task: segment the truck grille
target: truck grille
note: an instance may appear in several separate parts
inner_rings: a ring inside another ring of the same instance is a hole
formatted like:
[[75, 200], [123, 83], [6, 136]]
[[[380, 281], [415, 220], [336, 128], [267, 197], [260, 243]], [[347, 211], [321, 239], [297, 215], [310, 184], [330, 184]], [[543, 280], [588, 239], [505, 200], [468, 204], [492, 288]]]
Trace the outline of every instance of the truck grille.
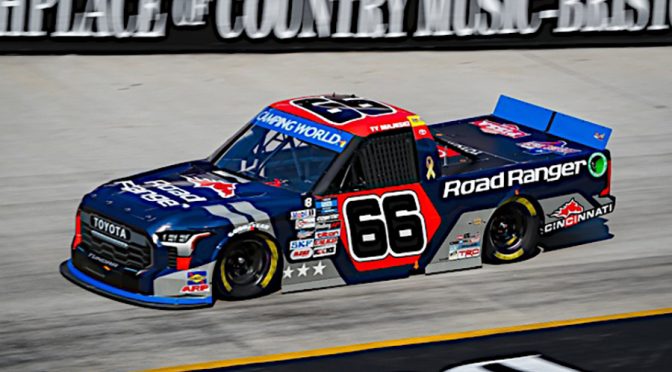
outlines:
[[131, 231], [131, 239], [127, 242], [122, 242], [98, 232], [91, 227], [87, 219], [82, 218], [82, 246], [86, 252], [90, 252], [100, 257], [119, 264], [124, 267], [136, 270], [141, 270], [146, 268], [151, 265], [151, 258], [152, 248], [151, 244], [147, 238], [137, 232]]

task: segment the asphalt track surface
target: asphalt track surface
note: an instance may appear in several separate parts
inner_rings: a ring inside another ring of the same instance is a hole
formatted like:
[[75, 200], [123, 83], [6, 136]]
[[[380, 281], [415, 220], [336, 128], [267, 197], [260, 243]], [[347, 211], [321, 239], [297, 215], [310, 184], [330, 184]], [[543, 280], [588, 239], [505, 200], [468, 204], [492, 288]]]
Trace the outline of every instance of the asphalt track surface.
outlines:
[[[0, 263], [0, 370], [126, 370], [157, 367], [477, 329], [668, 307], [672, 304], [672, 94], [672, 48], [529, 50], [525, 51], [239, 55], [97, 56], [0, 56], [0, 239], [3, 248]], [[333, 91], [359, 93], [417, 111], [428, 123], [490, 112], [500, 92], [615, 128], [610, 145], [614, 159], [613, 192], [618, 198], [616, 212], [608, 218], [613, 239], [571, 248], [547, 251], [525, 262], [461, 272], [270, 297], [244, 302], [219, 303], [212, 309], [184, 312], [172, 312], [135, 308], [87, 292], [60, 277], [57, 265], [68, 257], [76, 207], [80, 196], [107, 180], [179, 161], [205, 157], [267, 103], [287, 97]]]
[[370, 371], [391, 372], [411, 371], [418, 372], [513, 372], [630, 371], [669, 371], [672, 360], [672, 339], [668, 336], [672, 328], [672, 316], [669, 312], [663, 315], [585, 323], [551, 328], [531, 326], [530, 330], [489, 334], [481, 337], [467, 338], [460, 337], [450, 340], [372, 349], [317, 357], [203, 369], [198, 371], [223, 372], [308, 372], [312, 371], [329, 372], [366, 372]]

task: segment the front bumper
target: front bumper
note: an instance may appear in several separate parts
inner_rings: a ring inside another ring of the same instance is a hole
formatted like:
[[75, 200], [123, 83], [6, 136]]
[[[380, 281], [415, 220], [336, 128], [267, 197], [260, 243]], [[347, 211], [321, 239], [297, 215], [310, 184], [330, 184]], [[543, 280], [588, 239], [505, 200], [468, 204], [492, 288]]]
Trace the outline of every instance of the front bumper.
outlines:
[[66, 279], [83, 288], [100, 295], [122, 302], [134, 305], [139, 306], [157, 309], [168, 309], [168, 310], [201, 308], [213, 306], [215, 300], [211, 297], [197, 298], [183, 298], [154, 296], [135, 293], [119, 289], [99, 281], [88, 276], [76, 268], [70, 259], [60, 264], [60, 272]]

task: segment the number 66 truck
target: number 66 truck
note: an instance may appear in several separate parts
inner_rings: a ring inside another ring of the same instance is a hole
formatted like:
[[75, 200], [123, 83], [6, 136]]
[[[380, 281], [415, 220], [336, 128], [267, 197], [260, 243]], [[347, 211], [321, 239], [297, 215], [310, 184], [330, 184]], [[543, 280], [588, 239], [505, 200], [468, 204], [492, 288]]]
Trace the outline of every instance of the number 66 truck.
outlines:
[[351, 95], [332, 94], [283, 100], [265, 108], [208, 158], [178, 164], [108, 182], [84, 196], [76, 214], [75, 231], [69, 258], [59, 269], [68, 280], [95, 293], [132, 304], [157, 308], [193, 308], [213, 305], [216, 299], [243, 299], [261, 296], [279, 290], [289, 292], [408, 277], [413, 274], [430, 274], [481, 267], [484, 262], [514, 262], [533, 256], [540, 238], [614, 211], [615, 199], [610, 193], [611, 161], [607, 145], [611, 129], [502, 95], [492, 114], [428, 125], [416, 114], [392, 105]]

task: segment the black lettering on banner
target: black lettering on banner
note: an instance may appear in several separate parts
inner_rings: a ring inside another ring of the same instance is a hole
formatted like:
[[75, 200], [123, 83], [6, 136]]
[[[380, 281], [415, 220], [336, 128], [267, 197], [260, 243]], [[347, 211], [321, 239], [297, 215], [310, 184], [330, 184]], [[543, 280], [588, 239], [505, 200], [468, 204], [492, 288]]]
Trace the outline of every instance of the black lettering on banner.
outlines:
[[[0, 0], [0, 54], [33, 52], [48, 53], [103, 51], [108, 52], [221, 52], [333, 50], [392, 49], [478, 48], [534, 46], [563, 46], [637, 44], [672, 44], [672, 19], [671, 0], [384, 0], [97, 0]], [[128, 39], [121, 44], [114, 39]], [[62, 39], [68, 42], [50, 42]]]
[[427, 245], [425, 224], [421, 214], [417, 195], [411, 191], [398, 191], [384, 194], [381, 198], [375, 195], [358, 196], [347, 199], [344, 204], [344, 215], [348, 240], [352, 257], [358, 261], [371, 261], [383, 259], [389, 255], [396, 257], [401, 257], [419, 254], [423, 252]]
[[314, 114], [331, 123], [341, 125], [364, 118], [366, 116], [377, 116], [390, 114], [395, 112], [394, 109], [384, 104], [372, 100], [356, 97], [336, 98], [316, 97], [314, 98], [304, 98], [291, 101], [292, 104]]

